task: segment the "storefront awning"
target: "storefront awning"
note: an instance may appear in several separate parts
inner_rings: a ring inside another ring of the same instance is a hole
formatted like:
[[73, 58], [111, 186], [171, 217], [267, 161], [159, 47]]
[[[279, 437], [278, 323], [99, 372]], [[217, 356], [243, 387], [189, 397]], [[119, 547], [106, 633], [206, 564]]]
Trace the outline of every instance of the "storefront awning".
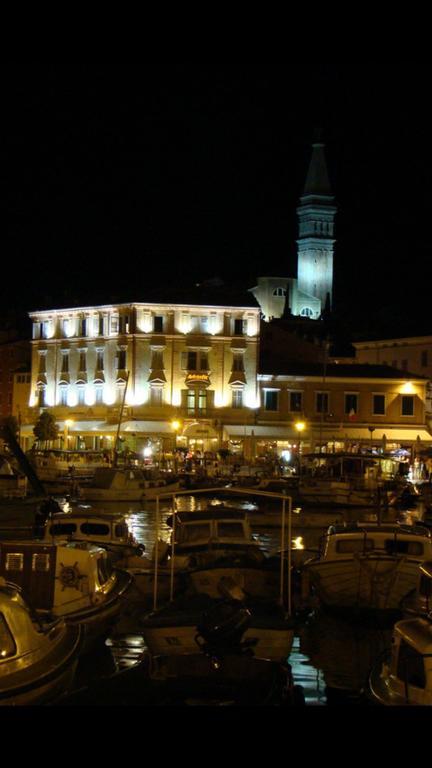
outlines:
[[[312, 438], [316, 440], [321, 435], [323, 439], [328, 440], [335, 438], [341, 440], [349, 440], [353, 442], [371, 440], [371, 434], [367, 427], [359, 427], [354, 424], [342, 426], [325, 424], [321, 430], [318, 425], [312, 429], [306, 429], [302, 434], [302, 441], [310, 441]], [[290, 426], [272, 426], [256, 425], [252, 426], [230, 425], [224, 425], [225, 432], [231, 437], [254, 437], [259, 439], [280, 440], [293, 440], [298, 439], [298, 433]], [[393, 429], [384, 427], [374, 429], [372, 436], [372, 442], [382, 441], [384, 434], [387, 442], [414, 443], [419, 438], [422, 443], [432, 443], [432, 436], [425, 428], [411, 429], [398, 428]]]
[[[120, 434], [125, 432], [130, 433], [157, 434], [173, 434], [173, 429], [169, 421], [134, 421], [130, 420], [122, 423], [120, 429]], [[104, 421], [76, 421], [71, 425], [68, 426], [68, 434], [105, 433], [116, 434], [118, 425], [115, 423], [110, 424]], [[21, 428], [21, 435], [33, 434], [33, 425], [23, 425]], [[56, 421], [60, 434], [65, 428], [65, 421]]]

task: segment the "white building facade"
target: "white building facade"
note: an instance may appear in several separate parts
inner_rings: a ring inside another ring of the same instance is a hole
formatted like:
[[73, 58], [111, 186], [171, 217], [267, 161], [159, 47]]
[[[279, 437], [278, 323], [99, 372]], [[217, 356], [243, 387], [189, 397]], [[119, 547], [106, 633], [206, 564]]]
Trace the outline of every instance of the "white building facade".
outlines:
[[131, 448], [137, 448], [143, 439], [159, 439], [167, 446], [194, 444], [204, 450], [216, 449], [224, 442], [225, 426], [233, 421], [248, 422], [257, 406], [257, 369], [260, 311], [257, 306], [214, 306], [175, 304], [152, 304], [138, 303], [50, 310], [30, 313], [33, 326], [30, 406], [35, 421], [42, 409], [47, 408], [54, 414], [62, 432], [80, 441], [72, 447], [107, 448], [114, 437], [121, 416], [121, 433], [132, 435]]

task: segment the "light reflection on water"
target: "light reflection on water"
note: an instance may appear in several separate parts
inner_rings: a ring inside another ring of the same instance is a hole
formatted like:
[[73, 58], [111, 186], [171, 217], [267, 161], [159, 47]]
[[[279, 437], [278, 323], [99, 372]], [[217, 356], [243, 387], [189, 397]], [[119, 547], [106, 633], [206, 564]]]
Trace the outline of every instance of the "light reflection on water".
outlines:
[[[364, 699], [359, 699], [359, 694], [367, 685], [368, 675], [375, 660], [391, 642], [392, 625], [383, 627], [366, 623], [355, 623], [321, 612], [316, 612], [303, 621], [299, 627], [290, 659], [295, 682], [303, 686], [307, 703], [317, 705], [337, 703], [364, 703]], [[149, 502], [145, 510], [140, 503], [94, 503], [93, 507], [107, 512], [127, 514], [132, 531], [136, 539], [145, 545], [148, 555], [152, 552], [156, 537], [168, 542], [171, 530], [165, 521], [171, 513], [171, 502], [163, 501], [160, 505], [160, 516], [159, 527], [156, 532], [156, 502]], [[320, 542], [330, 523], [359, 520], [365, 521], [373, 519], [370, 509], [361, 510], [353, 508], [321, 511], [314, 508], [303, 508], [299, 515], [293, 514], [292, 519], [293, 538], [301, 536], [305, 547], [303, 558], [311, 557], [319, 548]], [[280, 527], [255, 528], [254, 535], [267, 553], [280, 548]], [[202, 509], [212, 501], [206, 496], [183, 496], [177, 498], [177, 509], [182, 510]], [[237, 500], [228, 502], [230, 506], [241, 506], [246, 509], [251, 503]], [[386, 519], [394, 519], [401, 514], [390, 510]], [[303, 519], [308, 525], [301, 525]]]

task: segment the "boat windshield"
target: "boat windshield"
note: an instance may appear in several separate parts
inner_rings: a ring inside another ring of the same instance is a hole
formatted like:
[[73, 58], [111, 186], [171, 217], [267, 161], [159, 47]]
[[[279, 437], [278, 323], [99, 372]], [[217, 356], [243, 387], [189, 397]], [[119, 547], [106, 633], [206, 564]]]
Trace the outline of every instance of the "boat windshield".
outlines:
[[6, 622], [6, 620], [2, 613], [0, 616], [0, 661], [4, 659], [16, 655], [16, 646], [12, 635]]
[[233, 522], [227, 522], [218, 522], [217, 527], [217, 533], [219, 538], [225, 538], [245, 540], [247, 538], [244, 531], [243, 527], [241, 523]]

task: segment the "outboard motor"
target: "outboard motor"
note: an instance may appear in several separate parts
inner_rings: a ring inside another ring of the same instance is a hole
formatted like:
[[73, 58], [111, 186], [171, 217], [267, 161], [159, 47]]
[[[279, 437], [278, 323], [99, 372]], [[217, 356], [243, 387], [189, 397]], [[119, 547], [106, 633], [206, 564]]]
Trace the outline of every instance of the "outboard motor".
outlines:
[[212, 658], [215, 662], [226, 654], [236, 654], [251, 653], [250, 644], [242, 642], [243, 635], [250, 624], [251, 613], [240, 601], [221, 601], [203, 614], [201, 622], [197, 626], [197, 634], [194, 639], [203, 652]]

